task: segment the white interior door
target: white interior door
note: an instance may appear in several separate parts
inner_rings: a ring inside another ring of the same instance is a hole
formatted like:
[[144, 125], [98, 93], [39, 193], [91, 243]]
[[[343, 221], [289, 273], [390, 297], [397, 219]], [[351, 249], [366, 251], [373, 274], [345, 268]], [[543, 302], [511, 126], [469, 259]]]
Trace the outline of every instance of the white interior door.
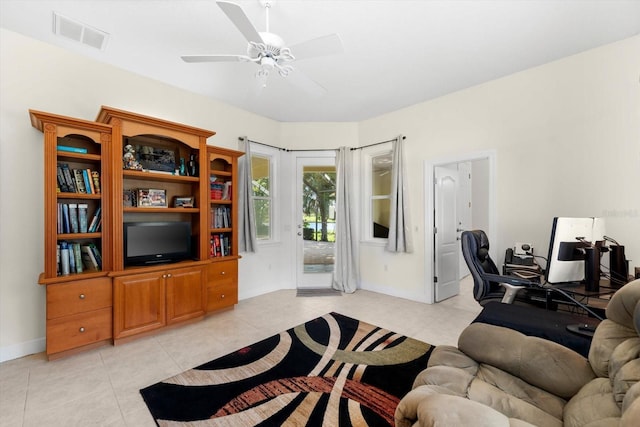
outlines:
[[335, 256], [335, 185], [336, 173], [334, 152], [322, 152], [322, 156], [306, 157], [297, 157], [296, 162], [296, 216], [297, 220], [296, 247], [296, 282], [298, 288], [330, 288]]
[[[462, 231], [472, 229], [472, 167], [471, 162], [459, 162], [457, 166], [459, 177], [458, 188], [456, 197], [457, 199], [457, 229], [458, 237], [460, 237]], [[466, 263], [462, 255], [462, 249], [460, 244], [458, 245], [459, 255], [459, 278], [462, 279], [470, 273]]]
[[457, 207], [457, 190], [459, 175], [457, 170], [438, 166], [434, 170], [434, 195], [435, 199], [434, 226], [434, 251], [435, 263], [434, 267], [435, 285], [435, 301], [438, 302], [458, 294], [459, 290], [459, 249]]

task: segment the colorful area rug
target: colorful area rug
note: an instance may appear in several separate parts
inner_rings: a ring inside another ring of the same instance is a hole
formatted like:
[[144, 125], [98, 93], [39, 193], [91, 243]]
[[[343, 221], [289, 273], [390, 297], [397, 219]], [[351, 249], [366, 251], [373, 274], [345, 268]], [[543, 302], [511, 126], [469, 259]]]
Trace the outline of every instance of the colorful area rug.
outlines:
[[425, 368], [432, 349], [430, 345], [336, 313], [330, 313], [141, 390], [142, 395], [157, 424], [163, 427], [191, 426], [195, 427], [214, 426], [244, 427], [251, 426], [393, 426], [395, 409], [399, 401], [410, 389], [417, 374]]

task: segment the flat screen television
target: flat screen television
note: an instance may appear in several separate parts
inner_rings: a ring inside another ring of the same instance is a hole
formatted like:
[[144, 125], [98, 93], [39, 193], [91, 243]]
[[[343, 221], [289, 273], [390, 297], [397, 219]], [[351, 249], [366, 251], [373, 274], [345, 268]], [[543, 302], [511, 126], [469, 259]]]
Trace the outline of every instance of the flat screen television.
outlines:
[[557, 217], [553, 221], [549, 247], [547, 268], [545, 273], [547, 282], [552, 284], [569, 283], [573, 282], [578, 283], [585, 280], [585, 254], [583, 249], [589, 245], [577, 239], [579, 238], [592, 244], [603, 241], [605, 232], [605, 225], [603, 218], [579, 218]]
[[125, 266], [146, 265], [175, 262], [192, 258], [191, 233], [191, 222], [124, 222], [124, 258]]

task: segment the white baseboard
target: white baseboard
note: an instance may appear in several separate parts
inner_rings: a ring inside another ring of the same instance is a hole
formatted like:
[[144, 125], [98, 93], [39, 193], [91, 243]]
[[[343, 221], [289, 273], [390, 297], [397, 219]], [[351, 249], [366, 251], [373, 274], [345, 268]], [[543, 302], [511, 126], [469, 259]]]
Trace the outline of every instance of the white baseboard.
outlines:
[[239, 301], [255, 297], [269, 293], [289, 288], [283, 288], [274, 286], [270, 288], [254, 288], [247, 290], [239, 289], [238, 297]]
[[370, 283], [363, 281], [360, 286], [360, 289], [364, 290], [378, 293], [390, 296], [395, 297], [406, 299], [413, 301], [424, 303], [428, 303], [426, 296], [424, 292], [416, 291], [410, 292], [412, 291], [397, 290], [399, 289], [393, 287], [383, 286], [376, 284]]
[[2, 347], [0, 347], [0, 363], [11, 360], [45, 351], [46, 347], [46, 340], [44, 337], [33, 340], [24, 342]]

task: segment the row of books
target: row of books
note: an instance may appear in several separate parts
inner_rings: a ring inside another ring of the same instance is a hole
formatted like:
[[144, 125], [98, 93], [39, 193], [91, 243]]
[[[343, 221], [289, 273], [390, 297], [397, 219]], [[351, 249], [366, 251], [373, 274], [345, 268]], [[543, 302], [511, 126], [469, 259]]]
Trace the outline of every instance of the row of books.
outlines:
[[100, 271], [102, 268], [102, 260], [100, 251], [94, 243], [84, 244], [61, 241], [57, 246], [57, 275], [66, 275], [78, 273], [85, 271]]
[[57, 187], [60, 192], [92, 194], [101, 194], [100, 175], [99, 171], [88, 169], [71, 169], [67, 163], [59, 163], [57, 166]]
[[231, 255], [231, 241], [229, 235], [223, 233], [217, 234], [212, 233], [210, 239], [210, 257], [219, 257]]
[[211, 200], [231, 200], [232, 190], [231, 192], [232, 185], [231, 181], [222, 182], [217, 180], [213, 175], [210, 180], [210, 194]]
[[227, 206], [221, 206], [217, 207], [211, 211], [211, 228], [231, 228], [231, 208]]
[[77, 233], [92, 233], [100, 230], [102, 221], [101, 206], [97, 207], [90, 222], [88, 220], [88, 204], [82, 203], [58, 203], [57, 208], [57, 230], [58, 234]]

